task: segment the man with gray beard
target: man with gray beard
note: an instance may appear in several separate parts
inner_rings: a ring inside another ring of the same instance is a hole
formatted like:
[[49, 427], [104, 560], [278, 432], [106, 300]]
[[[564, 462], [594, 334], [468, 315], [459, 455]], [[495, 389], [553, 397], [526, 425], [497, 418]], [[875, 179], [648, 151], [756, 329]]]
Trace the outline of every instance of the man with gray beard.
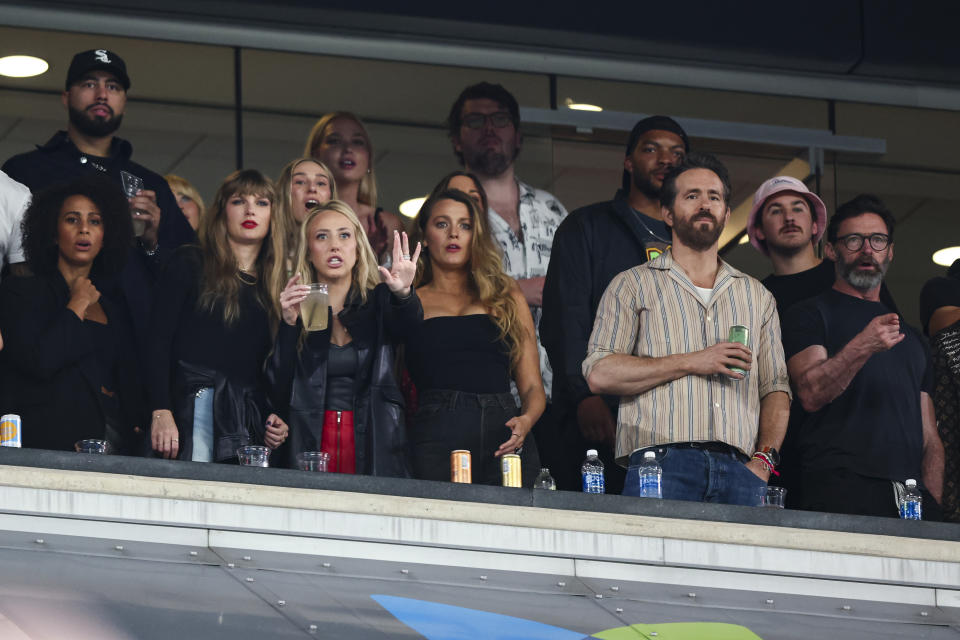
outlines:
[[818, 511], [896, 517], [901, 486], [906, 479], [916, 479], [924, 496], [923, 519], [938, 519], [943, 480], [943, 447], [938, 434], [931, 395], [933, 380], [930, 358], [919, 331], [902, 323], [902, 319], [880, 300], [880, 286], [893, 257], [894, 217], [877, 197], [862, 194], [839, 207], [827, 228], [826, 256], [835, 262], [836, 278], [833, 289], [792, 307], [784, 319], [783, 342], [794, 392], [807, 414], [797, 438], [801, 470], [801, 508]]

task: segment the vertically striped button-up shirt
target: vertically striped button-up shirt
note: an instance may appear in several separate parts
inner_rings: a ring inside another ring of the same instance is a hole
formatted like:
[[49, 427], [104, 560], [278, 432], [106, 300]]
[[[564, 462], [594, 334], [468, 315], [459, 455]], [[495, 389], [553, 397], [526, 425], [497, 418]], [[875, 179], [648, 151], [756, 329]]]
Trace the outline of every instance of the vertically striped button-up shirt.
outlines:
[[613, 353], [656, 358], [699, 351], [726, 340], [731, 325], [743, 325], [749, 329], [748, 346], [753, 352], [753, 366], [743, 381], [720, 375], [688, 375], [636, 395], [621, 397], [618, 418], [616, 456], [624, 464], [631, 453], [649, 446], [680, 442], [723, 441], [750, 455], [755, 451], [759, 422], [760, 399], [773, 391], [790, 392], [775, 300], [759, 281], [737, 270], [721, 260], [709, 303], [705, 303], [692, 282], [667, 251], [661, 257], [619, 274], [611, 282], [601, 299], [583, 368], [585, 378], [598, 361]]

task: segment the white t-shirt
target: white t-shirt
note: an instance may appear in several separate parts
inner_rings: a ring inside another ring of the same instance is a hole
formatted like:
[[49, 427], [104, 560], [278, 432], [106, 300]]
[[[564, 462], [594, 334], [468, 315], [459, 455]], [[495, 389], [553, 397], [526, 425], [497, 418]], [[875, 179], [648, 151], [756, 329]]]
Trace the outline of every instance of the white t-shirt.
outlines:
[[694, 285], [700, 297], [705, 305], [709, 306], [712, 295], [713, 288], [704, 288]]
[[25, 260], [22, 244], [21, 223], [31, 200], [31, 192], [27, 187], [9, 177], [5, 172], [0, 171], [0, 260], [8, 264], [20, 263]]

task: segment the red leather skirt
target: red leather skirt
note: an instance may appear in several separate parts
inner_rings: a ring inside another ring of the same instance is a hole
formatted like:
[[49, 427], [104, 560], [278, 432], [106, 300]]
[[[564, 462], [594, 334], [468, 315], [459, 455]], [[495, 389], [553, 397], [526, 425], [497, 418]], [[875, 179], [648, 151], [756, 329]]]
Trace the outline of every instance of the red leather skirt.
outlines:
[[330, 458], [328, 468], [328, 472], [356, 474], [356, 466], [353, 411], [325, 411], [321, 441], [321, 450], [329, 454]]

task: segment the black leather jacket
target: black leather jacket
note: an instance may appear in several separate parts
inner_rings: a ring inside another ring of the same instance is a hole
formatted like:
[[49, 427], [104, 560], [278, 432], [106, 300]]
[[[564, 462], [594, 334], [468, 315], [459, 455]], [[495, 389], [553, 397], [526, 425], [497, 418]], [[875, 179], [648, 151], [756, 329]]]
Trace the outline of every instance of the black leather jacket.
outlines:
[[[348, 303], [338, 317], [348, 330], [357, 349], [359, 365], [354, 387], [354, 418], [356, 469], [361, 474], [394, 477], [410, 477], [402, 396], [397, 383], [394, 346], [422, 321], [423, 313], [421, 303], [415, 293], [403, 300], [398, 300], [384, 283], [371, 290], [365, 303]], [[266, 369], [270, 398], [274, 407], [290, 427], [290, 439], [277, 453], [278, 462], [285, 457], [288, 466], [296, 468], [296, 455], [302, 451], [319, 450], [324, 416], [330, 329], [309, 333], [298, 353], [298, 345], [302, 326], [299, 321], [294, 328], [282, 321], [277, 338], [276, 347], [267, 362]], [[347, 300], [356, 299], [352, 291]]]

